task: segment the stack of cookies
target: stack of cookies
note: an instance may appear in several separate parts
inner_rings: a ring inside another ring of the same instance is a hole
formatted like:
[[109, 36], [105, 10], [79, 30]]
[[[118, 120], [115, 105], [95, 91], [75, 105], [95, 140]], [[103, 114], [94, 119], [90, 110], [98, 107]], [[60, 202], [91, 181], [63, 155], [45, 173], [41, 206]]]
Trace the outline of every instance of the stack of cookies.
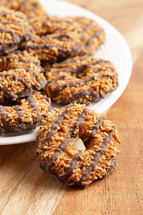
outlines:
[[[93, 111], [89, 110], [86, 106], [92, 102], [97, 102], [108, 93], [114, 90], [118, 87], [118, 77], [115, 67], [110, 61], [94, 58], [93, 54], [105, 40], [105, 35], [104, 31], [96, 21], [86, 17], [66, 17], [48, 16], [40, 4], [37, 0], [16, 0], [18, 1], [1, 0], [0, 5], [0, 135], [15, 134], [20, 134], [24, 132], [28, 132], [40, 125], [40, 128], [37, 134], [38, 147], [37, 148], [37, 156], [40, 167], [46, 171], [56, 175], [59, 179], [67, 183], [69, 186], [74, 185], [84, 187], [90, 184], [94, 180], [102, 178], [110, 172], [115, 165], [118, 152], [118, 144], [120, 143], [116, 126], [108, 120]], [[59, 110], [52, 110], [51, 105], [51, 100], [57, 104], [68, 105]], [[75, 145], [73, 139], [79, 137], [84, 143], [84, 147]]]

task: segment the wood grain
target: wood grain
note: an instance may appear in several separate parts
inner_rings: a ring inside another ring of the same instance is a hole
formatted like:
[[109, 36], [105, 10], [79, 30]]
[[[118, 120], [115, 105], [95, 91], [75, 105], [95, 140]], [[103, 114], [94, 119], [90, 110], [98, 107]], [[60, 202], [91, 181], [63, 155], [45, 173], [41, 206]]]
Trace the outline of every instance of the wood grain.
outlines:
[[29, 214], [27, 215], [36, 214], [41, 214], [43, 215], [52, 214], [63, 194], [65, 189], [65, 186], [53, 176], [47, 174], [42, 171], [38, 166], [37, 162], [35, 158], [35, 152], [37, 144], [35, 143], [28, 143], [26, 144], [17, 145], [9, 146], [1, 146], [0, 149], [0, 209], [0, 214], [9, 215], [14, 215]]
[[134, 66], [132, 76], [129, 84], [126, 90], [120, 98], [109, 111], [107, 115], [118, 127], [122, 142], [120, 149], [120, 153], [118, 157], [118, 166], [108, 177], [103, 180], [93, 183], [86, 189], [75, 189], [67, 188], [65, 193], [65, 186], [54, 177], [46, 174], [38, 167], [35, 157], [35, 153], [36, 143], [30, 143], [13, 146], [0, 146], [0, 215], [26, 215], [44, 215], [48, 215], [52, 214], [57, 215], [98, 215], [102, 214], [119, 215], [135, 215], [133, 214], [142, 215], [143, 213], [143, 146], [142, 142], [143, 126], [143, 59], [143, 11], [143, 0], [122, 0], [118, 1], [110, 0], [102, 0], [98, 1], [92, 0], [67, 0], [67, 2], [75, 3], [94, 12], [108, 21], [116, 27], [123, 35], [129, 44], [132, 52]]

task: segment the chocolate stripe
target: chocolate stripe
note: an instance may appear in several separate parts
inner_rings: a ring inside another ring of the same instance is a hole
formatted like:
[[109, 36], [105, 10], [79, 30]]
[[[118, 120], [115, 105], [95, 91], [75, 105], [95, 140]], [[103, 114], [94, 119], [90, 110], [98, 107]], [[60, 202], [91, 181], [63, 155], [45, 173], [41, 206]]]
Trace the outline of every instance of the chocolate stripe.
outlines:
[[6, 121], [7, 116], [4, 106], [0, 105], [0, 113], [2, 118], [2, 122], [4, 130], [5, 130], [7, 124]]
[[90, 36], [90, 38], [86, 43], [87, 48], [90, 46], [93, 40], [99, 37], [102, 32], [104, 32], [103, 29], [99, 29], [99, 30], [95, 32], [92, 36], [91, 38]]
[[84, 57], [80, 57], [76, 59], [73, 59], [67, 60], [58, 64], [62, 65], [63, 63], [63, 65], [76, 62], [76, 61], [80, 61], [88, 59], [90, 56], [82, 56]]
[[[29, 68], [27, 69], [20, 67], [15, 66], [11, 66], [10, 69], [19, 69], [17, 70], [22, 69], [23, 69], [27, 72], [29, 72], [33, 75], [34, 75], [37, 82], [39, 83], [39, 84], [38, 84], [34, 84], [34, 85], [39, 91], [42, 87], [43, 89], [47, 83], [46, 79], [45, 81], [40, 79], [39, 75], [33, 70]], [[40, 87], [39, 86], [39, 85], [40, 83]]]
[[14, 101], [16, 100], [18, 96], [13, 94], [14, 93], [9, 92], [5, 87], [0, 84], [0, 90], [4, 92], [4, 94], [5, 94], [9, 97]]
[[18, 122], [21, 123], [22, 121], [23, 114], [22, 110], [21, 110], [19, 105], [15, 105], [17, 106], [14, 106], [14, 108], [18, 116]]
[[43, 36], [42, 39], [58, 39], [59, 40], [64, 38], [69, 39], [74, 41], [74, 39], [70, 36], [67, 34], [62, 34], [58, 36], [46, 35], [48, 36]]
[[24, 78], [18, 77], [14, 74], [9, 73], [5, 74], [6, 73], [0, 73], [0, 76], [8, 77], [9, 76], [13, 77], [14, 79], [20, 81], [22, 84], [23, 82], [23, 85], [29, 89], [30, 89], [30, 87], [26, 81], [25, 82]]
[[0, 28], [0, 32], [4, 33], [2, 32], [4, 32], [11, 35], [13, 39], [14, 38], [17, 44], [18, 43], [20, 42], [20, 39], [17, 34], [16, 34], [12, 31], [5, 29]]
[[69, 76], [64, 75], [66, 76], [62, 76], [56, 79], [48, 81], [47, 84], [47, 85], [53, 83], [55, 83], [60, 80], [63, 80], [67, 77]]
[[108, 175], [112, 170], [115, 166], [117, 159], [117, 154], [114, 160], [113, 160], [110, 167], [107, 171], [105, 176], [109, 176]]
[[[26, 21], [27, 24], [27, 19], [24, 17], [19, 15], [18, 16], [16, 12], [16, 14], [12, 13], [11, 15], [11, 12], [7, 12], [9, 11], [5, 12], [0, 12], [0, 16], [7, 18], [5, 17], [10, 16], [10, 18], [14, 16], [15, 17], [23, 20]], [[11, 1], [12, 0], [10, 0], [10, 1]]]
[[33, 108], [35, 112], [35, 113], [37, 116], [38, 118], [38, 114], [39, 110], [38, 112], [38, 106], [37, 106], [35, 101], [33, 97], [31, 96], [30, 95], [27, 99], [32, 109]]
[[83, 97], [90, 96], [93, 98], [93, 101], [98, 101], [99, 98], [100, 100], [100, 94], [96, 91], [82, 91], [75, 93], [72, 98], [71, 102], [73, 102], [77, 100], [77, 98]]
[[65, 170], [65, 174], [64, 178], [65, 182], [67, 180], [69, 176], [75, 168], [76, 164], [80, 154], [83, 152], [79, 150], [78, 153], [79, 154], [75, 154], [77, 155], [73, 158], [71, 164], [70, 162], [70, 167], [69, 168]]
[[9, 24], [20, 26], [26, 27], [20, 23], [10, 21], [6, 21], [1, 23], [3, 25], [11, 25]]
[[90, 20], [86, 26], [85, 24], [85, 28], [84, 26], [80, 39], [83, 40], [84, 40], [86, 31], [91, 27], [94, 22], [93, 20]]
[[19, 46], [21, 47], [19, 48], [23, 50], [26, 49], [34, 49], [32, 50], [39, 49], [54, 48], [58, 49], [58, 51], [63, 52], [67, 52], [67, 49], [61, 47], [57, 45], [53, 45], [49, 43], [49, 45], [47, 42], [46, 44], [32, 45]]
[[6, 74], [0, 73], [0, 76], [2, 76], [6, 77], [11, 76], [16, 82], [16, 80], [22, 83], [25, 87], [26, 88], [28, 89], [24, 89], [24, 90], [19, 93], [21, 94], [15, 95], [7, 90], [4, 86], [1, 85], [1, 90], [3, 90], [8, 96], [12, 98], [13, 102], [14, 101], [19, 97], [23, 97], [29, 95], [30, 92], [31, 94], [31, 89], [30, 87], [23, 78], [19, 77], [18, 77], [14, 74], [9, 74], [11, 73]]
[[111, 77], [113, 80], [113, 76], [106, 74], [108, 75], [104, 74], [106, 75], [98, 76], [92, 76], [83, 80], [75, 82], [71, 82], [61, 85], [57, 86], [54, 91], [53, 93], [53, 97], [56, 97], [58, 93], [64, 89], [69, 86], [70, 87], [74, 87], [79, 84], [82, 83], [86, 83], [92, 81], [94, 81], [96, 79], [94, 78], [101, 79], [104, 77]]
[[62, 113], [55, 121], [52, 125], [51, 130], [43, 141], [43, 148], [46, 144], [47, 143], [48, 143], [51, 137], [51, 135], [52, 137], [57, 128], [63, 120], [65, 116], [65, 115], [68, 111], [73, 105], [74, 104], [69, 104], [71, 105], [67, 106], [67, 109], [66, 107], [65, 111], [62, 112]]
[[[25, 63], [29, 63], [33, 64], [39, 68], [43, 73], [44, 71], [44, 69], [37, 63], [39, 62], [30, 61], [32, 60], [26, 59], [18, 58], [10, 56], [0, 56], [0, 59], [13, 60], [14, 60]], [[21, 54], [23, 53], [19, 51], [15, 51], [17, 52], [13, 52], [18, 54], [21, 53]]]
[[74, 132], [76, 129], [78, 125], [80, 127], [82, 125], [84, 117], [87, 113], [87, 112], [90, 110], [86, 108], [86, 109], [83, 110], [80, 114], [78, 118], [76, 123], [74, 123], [73, 128], [72, 126], [71, 130], [64, 141], [59, 145], [55, 152], [51, 157], [50, 161], [49, 162], [49, 167], [51, 167], [59, 155], [60, 154], [64, 151], [71, 138], [75, 137], [74, 136]]
[[115, 127], [113, 127], [113, 128], [110, 133], [111, 134], [109, 134], [104, 138], [102, 143], [100, 144], [102, 145], [101, 150], [95, 153], [94, 158], [91, 164], [89, 164], [91, 165], [86, 167], [85, 174], [81, 177], [80, 182], [84, 182], [83, 181], [87, 180], [87, 179], [89, 176], [92, 170], [94, 169], [98, 162], [100, 157], [105, 150], [106, 150], [108, 142], [111, 140]]
[[[65, 68], [61, 70], [60, 68], [56, 69], [58, 70], [51, 73], [54, 74], [61, 72], [69, 72], [73, 74], [78, 74], [83, 72], [88, 66], [93, 65], [99, 64], [102, 63], [110, 63], [110, 61], [102, 60], [97, 60], [90, 63], [87, 63], [82, 65], [77, 68]], [[111, 67], [106, 67], [104, 66], [103, 68], [108, 69], [110, 68], [112, 70], [114, 69]], [[98, 73], [98, 69], [100, 72], [100, 69], [102, 69], [102, 67], [100, 68], [95, 69], [95, 73], [97, 71]]]
[[97, 122], [95, 124], [93, 128], [92, 132], [90, 136], [86, 141], [85, 144], [86, 146], [89, 145], [92, 139], [95, 135], [95, 134], [102, 124], [105, 117], [103, 116], [101, 116]]

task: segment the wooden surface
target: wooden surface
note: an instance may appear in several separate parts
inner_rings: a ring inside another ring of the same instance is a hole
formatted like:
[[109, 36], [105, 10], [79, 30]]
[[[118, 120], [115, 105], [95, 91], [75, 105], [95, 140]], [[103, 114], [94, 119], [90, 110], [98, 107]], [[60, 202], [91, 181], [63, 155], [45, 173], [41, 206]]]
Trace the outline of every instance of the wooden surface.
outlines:
[[112, 120], [118, 126], [118, 130], [122, 141], [118, 158], [118, 166], [113, 173], [103, 180], [94, 183], [84, 190], [67, 188], [53, 176], [49, 176], [39, 168], [35, 159], [35, 154], [36, 143], [30, 143], [12, 146], [0, 146], [0, 215], [18, 214], [63, 215], [87, 215], [114, 214], [116, 215], [131, 214], [143, 215], [143, 143], [142, 139], [143, 131], [143, 35], [143, 0], [122, 0], [118, 1], [110, 0], [102, 0], [98, 1], [92, 0], [66, 0], [69, 2], [75, 3], [96, 13], [111, 23], [121, 32], [128, 42], [132, 52], [133, 60], [133, 73], [129, 84], [126, 90], [120, 98], [108, 112], [108, 118]]

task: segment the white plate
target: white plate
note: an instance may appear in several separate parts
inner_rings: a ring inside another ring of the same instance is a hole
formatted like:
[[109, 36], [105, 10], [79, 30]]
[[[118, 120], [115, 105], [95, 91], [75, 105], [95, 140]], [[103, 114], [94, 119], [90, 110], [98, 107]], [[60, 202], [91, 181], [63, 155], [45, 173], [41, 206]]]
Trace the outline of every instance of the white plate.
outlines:
[[[102, 113], [109, 109], [116, 101], [121, 95], [125, 89], [129, 81], [131, 75], [132, 67], [132, 60], [130, 51], [128, 46], [125, 40], [121, 34], [110, 24], [104, 20], [100, 17], [89, 11], [69, 3], [64, 2], [60, 1], [52, 0], [44, 1], [46, 0], [40, 0], [41, 4], [43, 5], [45, 10], [47, 11], [49, 15], [68, 16], [85, 16], [93, 19], [97, 21], [103, 28], [105, 30], [106, 38], [105, 44], [101, 46], [99, 50], [95, 52], [95, 57], [102, 58], [106, 59], [104, 60], [109, 60], [114, 63], [115, 66], [117, 70], [119, 81], [119, 86], [114, 92], [110, 93], [103, 99], [97, 103], [92, 103], [89, 107], [99, 113]], [[5, 137], [0, 136], [0, 145], [18, 144], [21, 143], [34, 141], [36, 136], [36, 130], [32, 132], [27, 134], [15, 136]]]

